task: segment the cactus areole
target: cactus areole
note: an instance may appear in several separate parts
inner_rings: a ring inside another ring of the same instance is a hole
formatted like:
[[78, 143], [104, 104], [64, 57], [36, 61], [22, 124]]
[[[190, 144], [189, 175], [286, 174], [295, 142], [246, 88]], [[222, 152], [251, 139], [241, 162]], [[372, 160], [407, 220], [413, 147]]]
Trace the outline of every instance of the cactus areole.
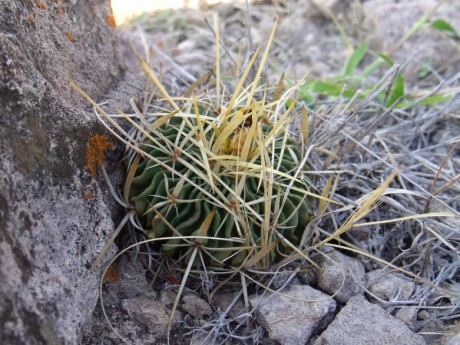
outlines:
[[308, 168], [303, 162], [300, 146], [288, 132], [287, 126], [283, 127], [270, 122], [260, 109], [254, 108], [242, 109], [224, 117], [185, 113], [177, 114], [160, 126], [150, 131], [139, 140], [138, 146], [145, 154], [140, 159], [129, 187], [129, 200], [135, 208], [140, 223], [150, 238], [175, 237], [162, 242], [160, 250], [170, 257], [187, 259], [191, 252], [190, 241], [183, 240], [181, 236], [201, 236], [211, 237], [200, 241], [204, 260], [213, 266], [240, 265], [251, 256], [265, 248], [272, 249], [264, 251], [267, 265], [292, 251], [290, 244], [298, 246], [309, 220], [311, 200], [306, 192], [311, 186], [307, 176]]

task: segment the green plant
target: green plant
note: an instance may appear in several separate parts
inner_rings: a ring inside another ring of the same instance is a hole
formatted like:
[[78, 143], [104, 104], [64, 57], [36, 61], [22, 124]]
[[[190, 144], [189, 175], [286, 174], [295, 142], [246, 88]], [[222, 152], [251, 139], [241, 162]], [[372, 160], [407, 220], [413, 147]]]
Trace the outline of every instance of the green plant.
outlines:
[[[138, 217], [149, 238], [176, 237], [162, 244], [162, 251], [170, 256], [178, 258], [184, 255], [189, 258], [193, 249], [180, 237], [205, 235], [215, 239], [204, 239], [201, 245], [213, 265], [229, 264], [233, 266], [241, 265], [253, 249], [258, 253], [263, 246], [273, 246], [281, 254], [287, 254], [292, 250], [282, 241], [285, 239], [298, 246], [311, 213], [311, 200], [305, 192], [310, 190], [311, 183], [308, 177], [308, 169], [298, 144], [287, 130], [276, 129], [269, 121], [270, 109], [254, 103], [246, 107], [234, 107], [225, 118], [212, 116], [207, 104], [197, 107], [202, 110], [193, 115], [193, 109], [183, 109], [181, 117], [175, 116], [150, 134], [153, 140], [146, 138], [137, 144], [143, 150], [168, 166], [163, 166], [147, 158], [142, 158], [136, 169], [129, 190], [129, 200], [135, 208]], [[275, 164], [272, 184], [263, 183], [265, 173], [261, 173], [263, 157]], [[266, 264], [273, 262], [276, 255], [273, 251], [267, 253]], [[218, 239], [222, 237], [235, 240], [231, 242]], [[262, 216], [268, 217], [270, 221], [266, 225]], [[202, 224], [206, 224], [207, 230], [203, 230]]]
[[[169, 256], [199, 265], [266, 268], [277, 260], [292, 255], [302, 254], [299, 249], [306, 241], [304, 234], [312, 214], [313, 198], [328, 200], [325, 196], [316, 195], [309, 176], [308, 153], [308, 116], [305, 108], [300, 107], [292, 99], [296, 86], [284, 92], [282, 79], [270, 97], [268, 87], [261, 84], [261, 75], [275, 30], [275, 26], [253, 80], [247, 80], [261, 48], [255, 52], [235, 86], [222, 87], [218, 55], [215, 73], [215, 97], [211, 98], [209, 93], [197, 94], [194, 90], [199, 84], [198, 80], [182, 98], [174, 99], [168, 94], [146, 63], [142, 60], [142, 66], [164, 97], [161, 101], [151, 104], [148, 112], [141, 112], [132, 101], [138, 122], [124, 116], [133, 126], [134, 132], [128, 134], [97, 106], [99, 111], [124, 137], [119, 138], [131, 147], [130, 167], [124, 191], [124, 204], [135, 211], [137, 219], [136, 226]], [[90, 102], [94, 103], [83, 91], [79, 90]], [[234, 88], [231, 94], [220, 92]]]

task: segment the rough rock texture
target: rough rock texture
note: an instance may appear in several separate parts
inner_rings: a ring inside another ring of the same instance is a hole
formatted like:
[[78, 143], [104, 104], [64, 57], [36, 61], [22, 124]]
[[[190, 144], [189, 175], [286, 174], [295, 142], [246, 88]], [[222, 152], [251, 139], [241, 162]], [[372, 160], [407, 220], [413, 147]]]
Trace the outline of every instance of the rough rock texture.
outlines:
[[97, 301], [98, 270], [90, 271], [89, 267], [114, 228], [104, 184], [99, 185], [85, 169], [85, 152], [89, 135], [102, 132], [92, 112], [83, 111], [88, 105], [69, 85], [68, 81], [71, 77], [96, 100], [116, 83], [122, 73], [116, 39], [106, 19], [110, 12], [109, 0], [80, 3], [76, 1], [22, 1], [0, 0], [0, 107], [2, 111], [0, 125], [0, 344], [78, 344], [80, 326], [87, 320]]
[[214, 304], [218, 307], [220, 312], [227, 312], [227, 317], [241, 323], [246, 319], [242, 314], [246, 313], [246, 309], [241, 295], [233, 305], [228, 309], [231, 304], [235, 298], [235, 294], [231, 292], [219, 292], [214, 295], [213, 300]]
[[405, 301], [409, 300], [415, 288], [415, 283], [412, 281], [388, 272], [387, 270], [381, 269], [377, 269], [366, 274], [367, 282], [367, 288], [371, 294], [386, 301]]
[[137, 256], [123, 255], [116, 267], [116, 271], [111, 280], [107, 280], [103, 286], [103, 301], [107, 316], [112, 326], [118, 334], [118, 336], [109, 325], [102, 311], [101, 302], [97, 305], [91, 321], [86, 324], [82, 332], [82, 339], [81, 344], [90, 345], [98, 345], [107, 340], [117, 344], [122, 342], [120, 336], [125, 338], [131, 344], [156, 344], [162, 337], [168, 320], [168, 312], [162, 303], [155, 301], [158, 295], [151, 287], [145, 277], [145, 269]]
[[[169, 321], [171, 313], [171, 310], [167, 309], [161, 302], [146, 298], [134, 298], [132, 299], [126, 299], [122, 301], [122, 306], [134, 320], [148, 328], [153, 333], [157, 333], [162, 336], [166, 335], [168, 328]], [[177, 311], [174, 316], [174, 321], [178, 322], [181, 318], [181, 316]]]
[[364, 265], [357, 259], [345, 255], [333, 249], [328, 249], [324, 251], [324, 256], [319, 257], [317, 261], [319, 268], [316, 272], [318, 286], [325, 292], [334, 296], [337, 301], [341, 303], [346, 303], [354, 295], [362, 293], [366, 282]]
[[186, 312], [199, 319], [201, 319], [212, 314], [212, 309], [210, 305], [203, 299], [192, 293], [182, 296], [182, 309]]
[[[422, 29], [408, 40], [400, 47], [393, 52], [394, 48], [397, 43], [423, 15], [428, 14], [439, 2], [435, 0], [407, 0], [403, 1], [393, 0], [370, 0], [363, 3], [363, 10], [371, 40], [370, 43], [372, 48], [390, 54], [396, 63], [403, 64], [411, 54], [416, 52], [416, 56], [404, 73], [406, 80], [416, 80], [420, 71], [425, 65], [430, 66], [439, 71], [449, 66], [450, 71], [445, 71], [447, 75], [454, 75], [458, 70], [460, 53], [457, 48], [437, 31], [427, 27]], [[448, 1], [435, 12], [433, 19], [441, 18], [447, 21], [459, 31], [460, 27], [457, 17], [460, 7], [460, 3], [456, 1]]]
[[336, 306], [336, 302], [329, 296], [308, 286], [292, 285], [289, 290], [280, 292], [290, 297], [285, 297], [274, 294], [265, 294], [261, 296], [252, 296], [249, 298], [252, 308], [258, 308], [257, 319], [269, 333], [270, 339], [278, 341], [283, 345], [294, 345], [306, 343], [311, 336], [318, 333], [327, 326], [334, 316]]
[[365, 300], [363, 296], [357, 295], [351, 299], [335, 318], [334, 320], [314, 343], [314, 345], [361, 345], [376, 344], [397, 345], [401, 344], [410, 345], [422, 345], [426, 343], [422, 337], [410, 331], [404, 323], [393, 317], [378, 305], [372, 304]]
[[417, 317], [418, 311], [419, 308], [414, 306], [406, 306], [408, 307], [403, 307], [399, 310], [396, 312], [395, 317], [401, 321], [402, 321], [407, 325], [409, 329], [414, 330], [416, 326]]

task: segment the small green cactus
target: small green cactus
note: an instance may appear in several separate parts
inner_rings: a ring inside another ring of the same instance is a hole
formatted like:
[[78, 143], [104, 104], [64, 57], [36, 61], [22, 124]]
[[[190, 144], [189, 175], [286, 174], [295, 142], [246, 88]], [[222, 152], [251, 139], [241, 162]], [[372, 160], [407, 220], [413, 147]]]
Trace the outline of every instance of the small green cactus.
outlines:
[[291, 252], [282, 237], [294, 245], [298, 245], [309, 221], [311, 199], [305, 191], [310, 190], [310, 182], [307, 176], [308, 166], [303, 163], [303, 154], [298, 144], [286, 129], [276, 131], [275, 125], [270, 124], [262, 103], [258, 107], [237, 110], [225, 116], [226, 122], [217, 116], [213, 118], [205, 113], [197, 116], [184, 111], [182, 116], [176, 115], [155, 130], [150, 137], [153, 141], [146, 137], [137, 146], [159, 161], [143, 158], [135, 169], [135, 174], [130, 185], [129, 200], [134, 206], [141, 224], [151, 238], [178, 237], [162, 243], [162, 251], [170, 256], [178, 258], [190, 252], [190, 247], [179, 236], [198, 236], [201, 226], [212, 212], [212, 220], [205, 235], [212, 238], [202, 242], [208, 263], [219, 266], [225, 263], [234, 266], [242, 264], [251, 251], [256, 252], [270, 244], [274, 249], [267, 253], [269, 263], [279, 256]]

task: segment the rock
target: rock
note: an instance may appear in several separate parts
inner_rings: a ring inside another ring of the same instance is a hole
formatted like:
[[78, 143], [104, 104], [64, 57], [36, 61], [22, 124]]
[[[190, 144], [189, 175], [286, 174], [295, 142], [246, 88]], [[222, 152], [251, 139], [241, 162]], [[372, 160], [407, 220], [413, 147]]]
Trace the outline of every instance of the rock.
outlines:
[[[221, 312], [225, 312], [235, 297], [235, 294], [230, 292], [219, 292], [214, 295], [213, 299], [213, 303], [219, 308]], [[246, 313], [246, 309], [242, 297], [240, 297], [228, 311], [227, 318], [236, 319], [242, 314]], [[236, 322], [243, 322], [246, 318], [239, 318]]]
[[388, 270], [379, 269], [366, 273], [367, 281], [367, 288], [370, 294], [370, 299], [373, 295], [385, 301], [405, 301], [409, 300], [415, 288], [415, 283], [412, 281], [388, 272]]
[[423, 310], [418, 313], [417, 318], [421, 320], [429, 320], [431, 317], [430, 313], [427, 310]]
[[[390, 55], [395, 63], [403, 64], [412, 53], [416, 52], [416, 55], [404, 72], [405, 80], [416, 81], [419, 74], [425, 66], [430, 66], [436, 70], [443, 68], [448, 68], [447, 75], [454, 75], [458, 70], [458, 58], [460, 54], [453, 44], [441, 36], [439, 32], [428, 27], [422, 28], [393, 53], [395, 45], [413, 26], [424, 15], [431, 11], [437, 4], [437, 0], [426, 0], [422, 1], [414, 0], [399, 1], [395, 0], [370, 0], [362, 3], [365, 21], [370, 38], [370, 44], [372, 48]], [[434, 15], [433, 20], [441, 18], [449, 22], [459, 32], [460, 26], [455, 14], [460, 10], [460, 3], [452, 1], [446, 3], [438, 9]], [[456, 64], [449, 63], [457, 60]]]
[[406, 325], [392, 316], [379, 306], [372, 304], [365, 300], [363, 296], [357, 295], [348, 301], [346, 305], [335, 318], [334, 320], [314, 343], [314, 345], [363, 345], [374, 344], [397, 345], [403, 344], [408, 345], [422, 345], [426, 343], [422, 337], [410, 331]]
[[332, 295], [339, 303], [345, 303], [354, 295], [363, 293], [363, 288], [366, 282], [364, 265], [357, 259], [345, 255], [333, 249], [325, 249], [322, 256], [316, 261], [320, 268], [316, 270], [317, 282], [320, 289], [325, 292]]
[[190, 314], [198, 319], [202, 319], [206, 316], [210, 316], [213, 312], [211, 306], [204, 300], [196, 295], [192, 293], [186, 295], [182, 297], [182, 309], [186, 312]]
[[281, 293], [287, 296], [281, 296], [277, 294], [266, 293], [260, 296], [250, 296], [249, 300], [252, 307], [257, 309], [257, 319], [260, 323], [269, 333], [269, 338], [277, 341], [284, 345], [294, 345], [306, 343], [310, 337], [324, 329], [333, 318], [336, 306], [336, 302], [329, 296], [309, 286], [296, 285], [292, 285], [288, 291], [282, 290]]
[[[120, 210], [110, 204], [105, 183], [95, 179], [85, 170], [85, 153], [90, 134], [103, 134], [103, 129], [88, 106], [87, 102], [67, 82], [71, 78], [97, 100], [121, 78], [122, 72], [117, 40], [106, 19], [110, 12], [110, 4], [107, 0], [82, 4], [71, 1], [22, 1], [2, 0], [1, 5], [2, 15], [0, 19], [0, 107], [2, 111], [0, 129], [0, 344], [80, 344], [80, 328], [89, 318], [97, 302], [100, 269], [88, 269], [115, 228], [111, 216]], [[109, 157], [118, 160], [120, 156], [113, 152], [108, 152]], [[113, 255], [113, 247], [108, 253]]]
[[[161, 302], [146, 298], [135, 298], [131, 299], [122, 300], [122, 306], [134, 320], [142, 324], [152, 332], [161, 335], [166, 335], [171, 314], [171, 310], [165, 307]], [[173, 324], [181, 321], [182, 317], [178, 311], [176, 311], [173, 318]]]
[[399, 310], [396, 312], [395, 316], [398, 320], [403, 321], [408, 327], [410, 329], [414, 332], [416, 324], [418, 311], [419, 308], [414, 306], [409, 306], [407, 307], [403, 307]]
[[108, 292], [114, 300], [117, 299], [124, 300], [139, 297], [155, 299], [157, 298], [157, 293], [152, 289], [145, 276], [145, 270], [141, 262], [136, 255], [128, 254], [122, 256], [117, 266], [118, 277], [109, 282], [106, 287]]
[[160, 299], [163, 304], [167, 306], [172, 306], [174, 303], [178, 293], [170, 288], [165, 288], [161, 290], [160, 295]]

